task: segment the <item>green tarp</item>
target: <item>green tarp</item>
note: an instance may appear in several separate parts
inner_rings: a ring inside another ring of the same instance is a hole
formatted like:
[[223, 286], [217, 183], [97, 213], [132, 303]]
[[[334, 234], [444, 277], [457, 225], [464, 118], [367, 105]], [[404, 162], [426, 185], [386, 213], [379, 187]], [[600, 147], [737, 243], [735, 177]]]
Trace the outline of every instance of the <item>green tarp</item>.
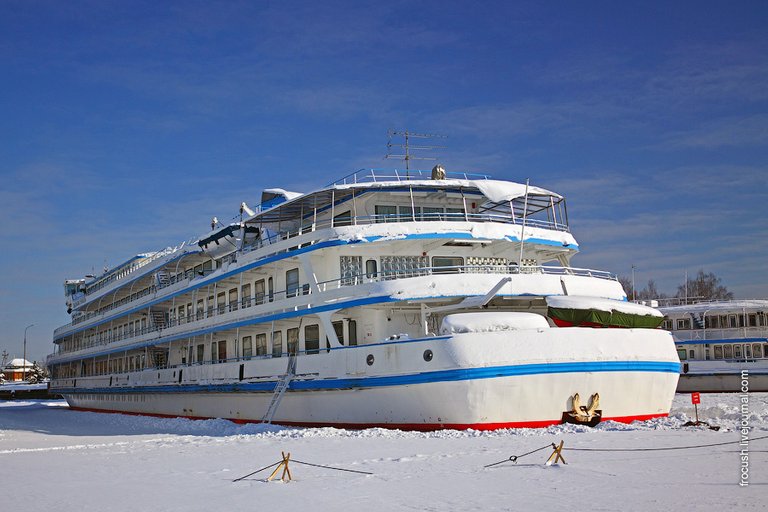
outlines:
[[658, 328], [662, 323], [665, 318], [649, 315], [636, 315], [624, 313], [614, 310], [610, 312], [592, 309], [569, 309], [548, 307], [548, 317], [576, 326], [587, 324], [595, 326], [635, 328]]

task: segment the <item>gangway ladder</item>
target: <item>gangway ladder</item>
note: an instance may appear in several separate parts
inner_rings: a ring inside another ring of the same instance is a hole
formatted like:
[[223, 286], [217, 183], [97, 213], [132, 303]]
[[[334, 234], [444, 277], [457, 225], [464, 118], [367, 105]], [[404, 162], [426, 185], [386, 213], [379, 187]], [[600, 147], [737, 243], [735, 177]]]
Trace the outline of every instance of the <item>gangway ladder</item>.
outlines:
[[291, 353], [289, 357], [286, 373], [281, 376], [275, 387], [273, 395], [268, 409], [262, 418], [262, 423], [267, 424], [271, 424], [274, 416], [278, 408], [284, 394], [288, 387], [291, 380], [295, 377], [296, 371], [296, 353]]
[[165, 313], [160, 310], [150, 309], [151, 316], [153, 324], [157, 329], [164, 329], [166, 326], [166, 320]]
[[170, 283], [170, 277], [168, 273], [163, 271], [155, 273], [156, 281], [156, 285], [158, 289], [166, 288]]

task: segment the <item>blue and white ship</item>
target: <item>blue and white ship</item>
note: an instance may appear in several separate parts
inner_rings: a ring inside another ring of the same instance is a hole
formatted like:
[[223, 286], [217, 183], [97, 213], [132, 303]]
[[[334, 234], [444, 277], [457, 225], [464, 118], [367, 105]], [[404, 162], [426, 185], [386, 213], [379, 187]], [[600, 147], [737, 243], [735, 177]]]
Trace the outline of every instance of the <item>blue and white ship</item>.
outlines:
[[741, 392], [745, 389], [754, 392], [768, 392], [768, 300], [721, 300], [717, 301], [698, 301], [692, 304], [672, 305], [659, 308], [665, 315], [664, 328], [673, 332], [682, 367], [678, 388], [679, 392]]
[[[63, 394], [73, 409], [298, 425], [358, 428], [374, 426], [409, 429], [537, 427], [560, 423], [568, 415], [573, 419], [630, 421], [668, 415], [681, 368], [671, 335], [662, 329], [634, 328], [630, 319], [662, 318], [656, 310], [626, 302], [626, 295], [614, 274], [572, 267], [570, 261], [580, 248], [570, 232], [564, 197], [534, 186], [436, 168], [431, 171], [360, 171], [313, 192], [302, 194], [276, 189], [265, 191], [259, 207], [240, 206], [241, 220], [227, 225], [213, 224], [213, 229], [194, 241], [157, 252], [141, 254], [99, 276], [68, 280], [64, 287], [73, 322], [54, 331], [55, 353], [48, 357], [52, 391]], [[572, 312], [568, 325], [554, 323], [552, 310]], [[611, 314], [626, 328], [612, 328]]]

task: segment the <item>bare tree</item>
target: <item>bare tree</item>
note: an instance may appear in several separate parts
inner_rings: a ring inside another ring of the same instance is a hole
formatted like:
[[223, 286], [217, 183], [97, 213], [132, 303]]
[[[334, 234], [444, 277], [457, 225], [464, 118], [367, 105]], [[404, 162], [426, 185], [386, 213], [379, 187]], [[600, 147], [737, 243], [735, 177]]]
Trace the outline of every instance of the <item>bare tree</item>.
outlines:
[[678, 286], [676, 298], [686, 298], [696, 300], [729, 300], [734, 298], [733, 293], [727, 290], [725, 286], [721, 284], [721, 279], [711, 272], [706, 273], [701, 268], [696, 276], [688, 278], [687, 283]]
[[[635, 296], [636, 300], [642, 300], [644, 301], [658, 299], [663, 299], [668, 297], [668, 295], [658, 290], [654, 280], [651, 279], [645, 288], [635, 290], [636, 294]], [[618, 279], [625, 291], [629, 300], [633, 300], [633, 291], [631, 279], [625, 276], [619, 276]]]
[[632, 300], [633, 296], [633, 290], [631, 278], [624, 276], [618, 276], [618, 281], [622, 286], [629, 300]]
[[637, 297], [640, 300], [648, 300], [661, 299], [668, 298], [666, 294], [658, 290], [654, 280], [651, 279], [643, 290], [639, 291]]

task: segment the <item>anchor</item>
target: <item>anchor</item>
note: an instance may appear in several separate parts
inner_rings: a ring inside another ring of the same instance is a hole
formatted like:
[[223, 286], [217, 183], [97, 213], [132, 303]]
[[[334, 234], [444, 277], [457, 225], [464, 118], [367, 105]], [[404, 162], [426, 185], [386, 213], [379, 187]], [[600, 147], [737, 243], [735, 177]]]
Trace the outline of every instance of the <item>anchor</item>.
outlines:
[[602, 410], [598, 409], [600, 402], [600, 398], [598, 392], [592, 395], [588, 406], [581, 405], [580, 395], [576, 392], [572, 398], [572, 410], [563, 412], [562, 422], [582, 425], [586, 425], [592, 427], [596, 426], [601, 420], [602, 416]]

